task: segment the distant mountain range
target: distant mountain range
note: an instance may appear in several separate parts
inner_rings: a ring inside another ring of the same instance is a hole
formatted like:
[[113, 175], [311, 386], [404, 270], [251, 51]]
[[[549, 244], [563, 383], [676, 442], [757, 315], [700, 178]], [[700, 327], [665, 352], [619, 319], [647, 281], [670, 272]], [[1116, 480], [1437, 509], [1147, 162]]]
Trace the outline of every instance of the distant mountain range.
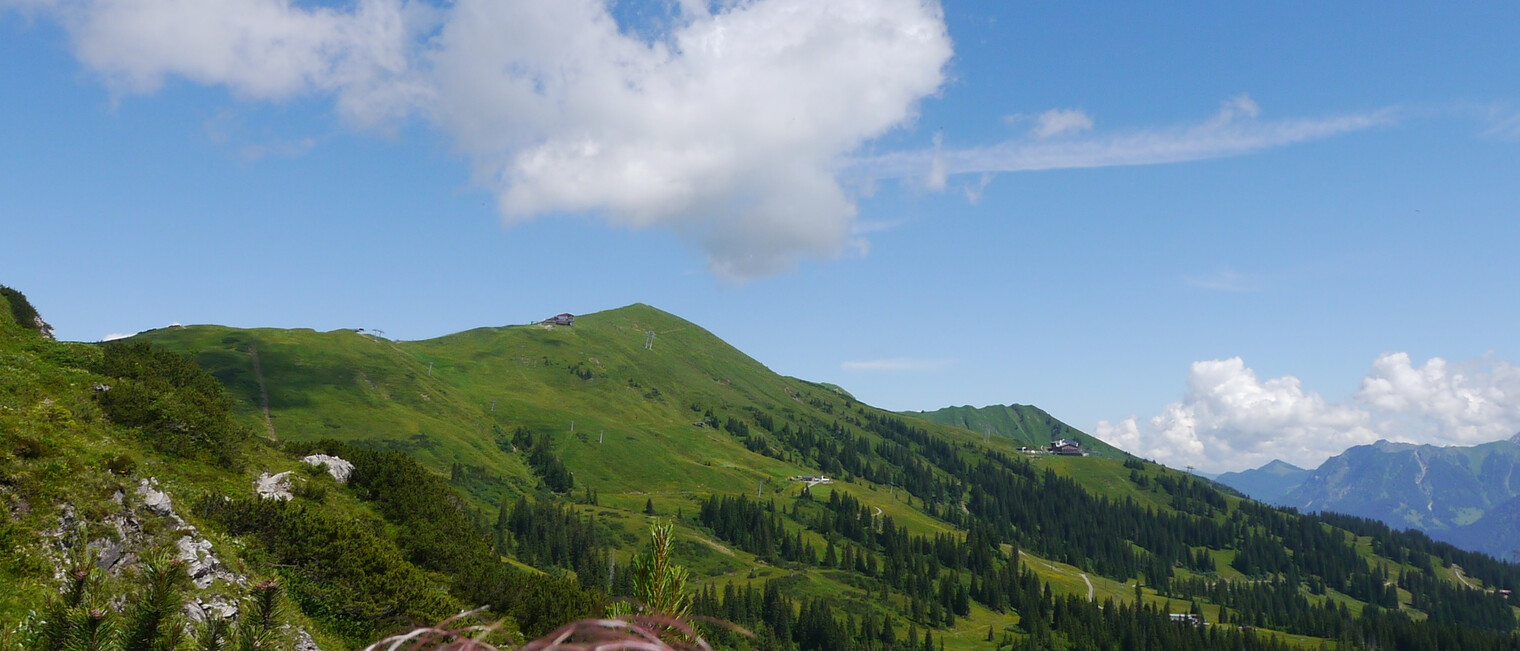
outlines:
[[1442, 447], [1382, 441], [1349, 449], [1313, 470], [1304, 470], [1277, 460], [1257, 469], [1221, 475], [1217, 480], [1261, 501], [1312, 511], [1331, 511], [1376, 519], [1395, 527], [1417, 529], [1442, 540], [1509, 560], [1520, 550], [1520, 452], [1520, 433], [1513, 438], [1469, 447]]
[[1274, 460], [1262, 467], [1240, 472], [1229, 472], [1218, 475], [1214, 479], [1260, 501], [1272, 504], [1284, 504], [1284, 500], [1290, 492], [1299, 487], [1313, 472], [1279, 460]]

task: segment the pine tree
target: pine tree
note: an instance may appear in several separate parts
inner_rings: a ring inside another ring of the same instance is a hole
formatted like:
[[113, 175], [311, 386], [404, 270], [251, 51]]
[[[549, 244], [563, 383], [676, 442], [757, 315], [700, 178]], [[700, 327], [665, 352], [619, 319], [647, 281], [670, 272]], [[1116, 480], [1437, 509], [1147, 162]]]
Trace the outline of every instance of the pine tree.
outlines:
[[183, 596], [185, 585], [190, 580], [182, 561], [161, 557], [147, 562], [143, 570], [144, 589], [129, 603], [123, 651], [165, 651], [175, 649], [178, 645], [184, 629], [178, 617], [184, 602]]
[[[673, 540], [671, 523], [655, 523], [650, 527], [651, 539], [649, 549], [632, 560], [629, 569], [633, 583], [633, 598], [639, 603], [639, 611], [683, 619], [688, 613], [692, 604], [691, 596], [686, 591], [688, 570], [672, 561]], [[624, 616], [634, 614], [635, 608], [627, 602], [616, 602], [608, 609], [611, 616]]]

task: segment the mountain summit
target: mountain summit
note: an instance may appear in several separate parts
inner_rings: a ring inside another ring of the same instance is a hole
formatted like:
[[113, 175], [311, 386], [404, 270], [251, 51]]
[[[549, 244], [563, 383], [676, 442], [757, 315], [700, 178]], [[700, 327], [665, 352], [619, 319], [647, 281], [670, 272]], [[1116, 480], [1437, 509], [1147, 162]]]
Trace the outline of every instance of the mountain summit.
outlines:
[[1310, 476], [1311, 471], [1301, 468], [1280, 460], [1274, 460], [1258, 468], [1244, 471], [1223, 473], [1217, 477], [1216, 481], [1236, 489], [1255, 499], [1272, 504], [1283, 504], [1286, 496]]

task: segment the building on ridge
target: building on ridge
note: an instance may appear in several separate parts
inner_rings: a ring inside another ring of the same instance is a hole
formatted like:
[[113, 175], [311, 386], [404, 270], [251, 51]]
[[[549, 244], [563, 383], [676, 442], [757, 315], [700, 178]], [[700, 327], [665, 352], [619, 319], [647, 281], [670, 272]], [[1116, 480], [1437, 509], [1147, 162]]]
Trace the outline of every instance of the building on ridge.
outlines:
[[575, 318], [571, 313], [562, 313], [541, 322], [541, 324], [547, 325], [564, 326], [573, 326]]
[[1058, 455], [1069, 456], [1087, 456], [1089, 452], [1081, 447], [1079, 441], [1062, 438], [1051, 442], [1048, 449], [1050, 453]]

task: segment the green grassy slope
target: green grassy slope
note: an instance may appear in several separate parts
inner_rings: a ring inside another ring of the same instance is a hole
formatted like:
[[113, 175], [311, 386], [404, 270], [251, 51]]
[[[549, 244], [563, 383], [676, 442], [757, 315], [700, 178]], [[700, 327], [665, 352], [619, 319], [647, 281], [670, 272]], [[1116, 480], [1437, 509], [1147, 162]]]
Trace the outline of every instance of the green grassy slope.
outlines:
[[[304, 466], [291, 456], [266, 445], [250, 445], [240, 453], [238, 468], [220, 467], [203, 459], [166, 455], [145, 444], [140, 432], [111, 423], [92, 396], [99, 384], [115, 381], [89, 370], [102, 355], [99, 346], [47, 341], [33, 329], [18, 326], [0, 295], [0, 464], [0, 587], [0, 648], [15, 649], [38, 624], [39, 612], [59, 588], [55, 575], [100, 552], [105, 541], [121, 544], [130, 555], [94, 577], [97, 593], [121, 593], [133, 587], [136, 558], [175, 548], [176, 540], [186, 533], [180, 525], [145, 508], [137, 488], [146, 479], [171, 496], [174, 511], [214, 545], [213, 551], [226, 569], [254, 581], [277, 577], [277, 571], [192, 513], [191, 504], [202, 495], [250, 496], [258, 473], [293, 470]], [[320, 508], [336, 517], [350, 519], [376, 518], [366, 506], [335, 489]], [[296, 610], [288, 612], [286, 622], [310, 633], [324, 649], [347, 649], [337, 636]], [[190, 589], [189, 596], [203, 599], [243, 597], [247, 590], [218, 580], [203, 588]]]
[[[711, 409], [721, 422], [733, 417], [755, 427], [757, 413], [800, 426], [829, 427], [849, 408], [871, 409], [823, 386], [781, 376], [692, 323], [643, 304], [580, 317], [572, 327], [516, 326], [475, 329], [430, 340], [399, 343], [348, 330], [325, 332], [193, 326], [148, 331], [138, 337], [191, 355], [231, 389], [242, 417], [259, 428], [270, 426], [277, 438], [359, 440], [408, 451], [441, 469], [456, 463], [479, 466], [521, 492], [533, 483], [519, 456], [496, 445], [497, 435], [523, 427], [554, 436], [556, 451], [575, 474], [577, 488], [592, 487], [603, 493], [753, 492], [759, 483], [783, 481], [791, 475], [817, 473], [816, 469], [749, 452], [736, 437], [719, 428], [695, 426]], [[937, 434], [970, 444], [981, 438], [968, 431], [924, 423]], [[651, 349], [643, 347], [649, 331], [657, 333]], [[629, 472], [629, 459], [637, 459], [637, 472]]]
[[[633, 306], [580, 317], [571, 327], [519, 326], [480, 328], [424, 341], [399, 342], [352, 331], [275, 330], [196, 326], [149, 331], [139, 337], [190, 355], [229, 387], [243, 421], [282, 440], [307, 441], [331, 438], [409, 452], [438, 472], [471, 477], [456, 483], [484, 513], [521, 494], [549, 499], [510, 436], [521, 427], [552, 437], [555, 453], [575, 475], [574, 497], [589, 487], [599, 494], [599, 506], [586, 509], [618, 535], [620, 560], [633, 551], [649, 518], [640, 512], [648, 501], [665, 518], [677, 514], [678, 556], [704, 582], [721, 585], [785, 577], [794, 596], [823, 596], [880, 616], [859, 576], [840, 570], [785, 568], [764, 562], [713, 537], [692, 517], [705, 495], [760, 495], [795, 509], [800, 485], [787, 477], [820, 473], [818, 452], [784, 443], [782, 429], [828, 430], [864, 443], [870, 463], [885, 464], [878, 450], [896, 446], [869, 426], [872, 419], [889, 415], [948, 444], [954, 455], [973, 466], [991, 450], [1022, 459], [1019, 446], [1039, 446], [1056, 437], [1078, 438], [1097, 453], [1089, 458], [1034, 457], [1029, 462], [1115, 503], [1131, 501], [1160, 513], [1177, 514], [1173, 497], [1153, 480], [1188, 481], [1179, 473], [1145, 462], [1137, 475], [1123, 461], [1128, 455], [1031, 407], [954, 408], [921, 414], [893, 415], [861, 403], [834, 387], [783, 377], [690, 322], [645, 305]], [[829, 472], [840, 481], [814, 488], [814, 500], [840, 491], [889, 516], [917, 536], [961, 532], [931, 511], [922, 494], [911, 500], [899, 488], [847, 473]], [[1017, 622], [1017, 615], [977, 610], [945, 635], [952, 648], [982, 648], [980, 634]], [[1083, 569], [1027, 554], [1023, 557], [1059, 593], [1087, 595]], [[1086, 569], [1098, 598], [1133, 599], [1133, 587]], [[1209, 579], [1247, 580], [1227, 565], [1237, 552], [1230, 548], [1206, 550], [1221, 566]], [[785, 526], [821, 550], [825, 538], [789, 518]], [[1356, 548], [1369, 564], [1386, 563], [1369, 545]], [[1166, 601], [1147, 586], [1145, 601]], [[939, 504], [940, 516], [965, 504]], [[1223, 524], [1229, 516], [1221, 511], [1211, 517]], [[987, 428], [1001, 435], [984, 442]], [[1228, 497], [1230, 510], [1242, 501]]]
[[1013, 404], [1009, 405], [994, 405], [980, 408], [968, 406], [948, 407], [928, 412], [902, 412], [906, 415], [941, 424], [958, 427], [975, 432], [1007, 437], [1022, 446], [1041, 447], [1058, 438], [1078, 440], [1096, 456], [1107, 458], [1124, 458], [1127, 454], [1096, 437], [1079, 431], [1038, 408], [1030, 405]]

